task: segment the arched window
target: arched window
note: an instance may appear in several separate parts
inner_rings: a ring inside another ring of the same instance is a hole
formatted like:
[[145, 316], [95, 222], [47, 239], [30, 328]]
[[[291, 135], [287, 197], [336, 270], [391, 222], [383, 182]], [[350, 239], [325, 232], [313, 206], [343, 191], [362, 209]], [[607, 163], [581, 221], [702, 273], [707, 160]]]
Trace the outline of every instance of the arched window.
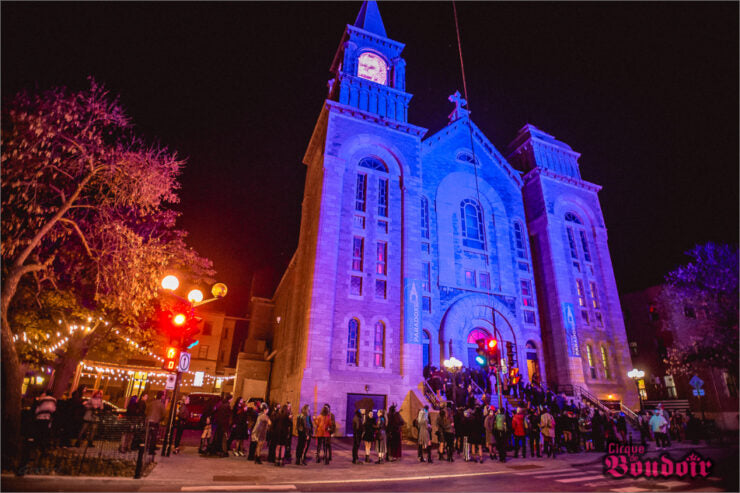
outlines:
[[385, 363], [385, 350], [385, 325], [383, 321], [379, 321], [375, 323], [374, 332], [374, 363], [375, 367], [384, 367]]
[[430, 237], [429, 209], [429, 204], [427, 198], [422, 196], [421, 199], [421, 235], [423, 239], [429, 239]]
[[477, 165], [478, 164], [478, 160], [474, 157], [472, 153], [467, 151], [462, 151], [457, 154], [456, 159], [461, 162]]
[[514, 226], [515, 240], [517, 255], [520, 258], [526, 260], [528, 259], [527, 252], [527, 248], [524, 233], [524, 229], [520, 221], [514, 221]]
[[577, 223], [575, 224], [581, 225], [583, 224], [581, 220], [576, 214], [572, 212], [568, 212], [565, 216], [565, 221], [570, 222]]
[[358, 166], [378, 171], [388, 173], [388, 168], [384, 163], [378, 159], [373, 157], [366, 157], [361, 159]]
[[483, 216], [481, 209], [478, 203], [470, 199], [466, 199], [461, 202], [460, 208], [461, 212], [461, 228], [463, 240], [463, 245], [471, 248], [484, 249], [485, 239], [484, 235]]
[[425, 328], [422, 332], [423, 354], [423, 367], [429, 366], [432, 359], [431, 352], [431, 337], [429, 332]]
[[611, 373], [609, 364], [607, 351], [606, 347], [602, 345], [600, 349], [604, 371], [604, 377], [607, 379], [611, 379]]
[[349, 322], [348, 327], [347, 357], [347, 365], [358, 366], [359, 363], [358, 359], [359, 341], [359, 330], [360, 326], [359, 322], [356, 318], [352, 318]]

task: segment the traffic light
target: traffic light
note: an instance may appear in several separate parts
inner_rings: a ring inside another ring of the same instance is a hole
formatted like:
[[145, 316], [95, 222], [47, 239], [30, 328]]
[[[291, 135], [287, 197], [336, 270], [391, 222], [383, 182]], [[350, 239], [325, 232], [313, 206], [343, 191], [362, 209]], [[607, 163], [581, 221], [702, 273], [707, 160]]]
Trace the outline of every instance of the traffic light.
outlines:
[[482, 367], [486, 367], [488, 363], [486, 344], [485, 339], [477, 339], [476, 342], [478, 346], [477, 351], [476, 349], [477, 355], [474, 360]]
[[164, 362], [163, 363], [163, 369], [170, 371], [176, 371], [178, 368], [180, 352], [180, 349], [174, 346], [171, 346], [166, 349]]
[[486, 349], [487, 363], [489, 367], [494, 368], [498, 366], [500, 359], [500, 352], [498, 346], [498, 341], [495, 339], [489, 339], [486, 343]]

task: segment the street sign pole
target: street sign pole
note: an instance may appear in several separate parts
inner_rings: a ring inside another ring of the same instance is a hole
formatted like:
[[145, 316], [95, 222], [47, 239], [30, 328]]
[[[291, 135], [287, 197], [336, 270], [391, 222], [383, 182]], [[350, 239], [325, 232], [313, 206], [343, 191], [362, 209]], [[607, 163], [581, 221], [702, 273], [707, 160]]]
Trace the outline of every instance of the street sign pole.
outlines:
[[180, 381], [181, 377], [181, 373], [178, 368], [176, 375], [175, 386], [173, 392], [170, 411], [164, 441], [162, 447], [161, 455], [169, 457], [171, 451], [173, 427], [177, 405], [177, 400]]

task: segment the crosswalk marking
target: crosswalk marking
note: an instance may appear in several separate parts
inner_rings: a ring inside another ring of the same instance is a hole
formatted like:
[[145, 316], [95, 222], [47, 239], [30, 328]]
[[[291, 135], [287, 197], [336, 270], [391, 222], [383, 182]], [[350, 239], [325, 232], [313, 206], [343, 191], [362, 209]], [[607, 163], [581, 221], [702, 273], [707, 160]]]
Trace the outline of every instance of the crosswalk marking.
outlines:
[[220, 485], [198, 486], [185, 486], [181, 487], [181, 491], [187, 492], [188, 491], [278, 491], [282, 492], [289, 491], [295, 491], [296, 489], [295, 485], [291, 484], [287, 484], [285, 485]]
[[671, 488], [675, 487], [684, 486], [688, 485], [689, 483], [681, 481], [668, 481], [664, 482], [661, 482], [657, 484], [667, 488]]
[[523, 472], [519, 473], [515, 473], [515, 475], [520, 476], [526, 476], [530, 475], [541, 474], [545, 472], [552, 473], [567, 471], [574, 471], [574, 468], [570, 467], [565, 468], [557, 469], [546, 469], [544, 468], [533, 471]]
[[571, 483], [579, 481], [589, 481], [599, 479], [601, 479], [605, 476], [601, 475], [595, 475], [593, 476], [587, 476], [583, 477], [583, 476], [564, 479], [558, 479], [555, 481], [562, 483]]

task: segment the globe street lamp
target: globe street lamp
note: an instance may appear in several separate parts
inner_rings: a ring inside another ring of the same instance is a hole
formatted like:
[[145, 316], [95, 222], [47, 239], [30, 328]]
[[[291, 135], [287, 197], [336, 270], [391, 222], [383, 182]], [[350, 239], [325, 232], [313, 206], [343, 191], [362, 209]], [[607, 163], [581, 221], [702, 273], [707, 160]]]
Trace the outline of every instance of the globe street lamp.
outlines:
[[452, 381], [453, 396], [453, 400], [457, 405], [457, 382], [455, 376], [456, 373], [462, 368], [463, 364], [460, 360], [456, 359], [453, 355], [450, 358], [443, 361], [443, 365], [449, 372], [453, 374]]
[[635, 383], [637, 389], [640, 409], [641, 413], [643, 409], [642, 396], [640, 390], [639, 382], [645, 375], [644, 371], [634, 368], [627, 373], [628, 377], [632, 379]]

